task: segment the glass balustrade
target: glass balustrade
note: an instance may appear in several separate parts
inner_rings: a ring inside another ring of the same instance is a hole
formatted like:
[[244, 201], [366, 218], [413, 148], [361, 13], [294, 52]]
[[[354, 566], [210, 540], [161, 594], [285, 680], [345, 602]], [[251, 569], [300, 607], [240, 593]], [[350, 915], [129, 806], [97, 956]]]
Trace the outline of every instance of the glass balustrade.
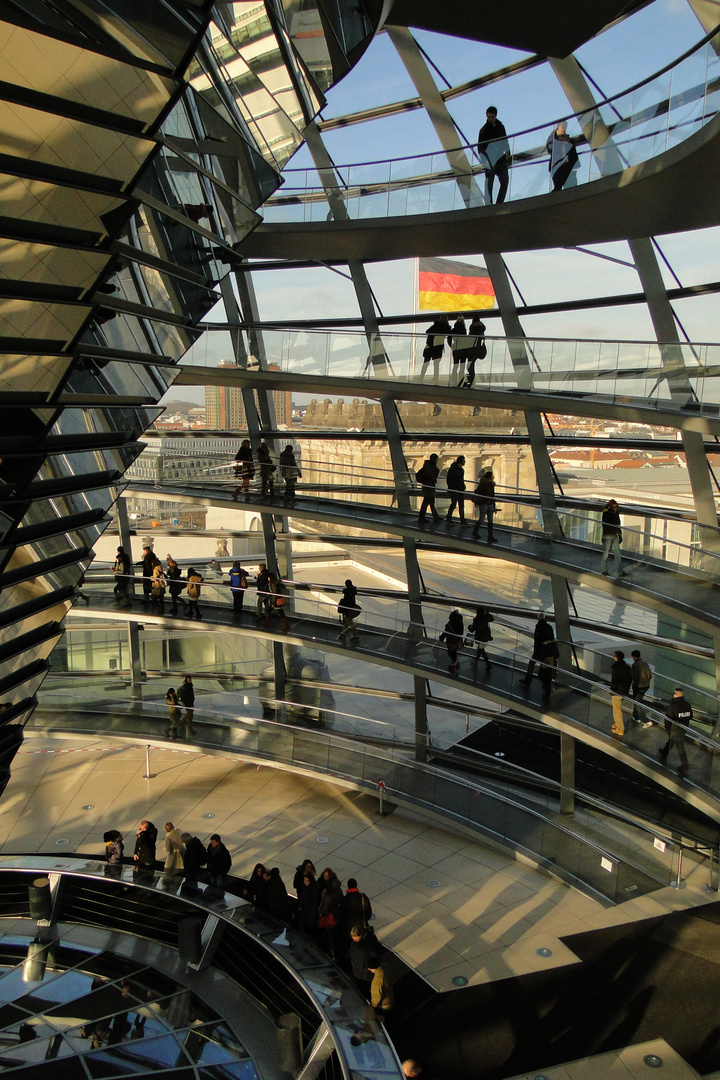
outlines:
[[[517, 392], [552, 395], [556, 399], [548, 408], [562, 412], [562, 396], [637, 406], [645, 410], [681, 410], [717, 418], [720, 414], [720, 345], [704, 344], [486, 337], [487, 358], [475, 361], [473, 387], [466, 388], [468, 406], [477, 403], [478, 391]], [[357, 331], [264, 330], [263, 335], [268, 370], [316, 378], [329, 377], [360, 380], [370, 385], [377, 378], [409, 383], [456, 387], [461, 374], [467, 379], [469, 368], [453, 364], [450, 332], [446, 337], [443, 356], [437, 361], [423, 362], [426, 334], [382, 333], [370, 345], [365, 335]], [[190, 350], [183, 361], [188, 366], [215, 367], [217, 358], [206, 342]], [[345, 426], [335, 430], [350, 430], [363, 424], [353, 420], [352, 404], [344, 412]], [[257, 361], [250, 357], [249, 370], [257, 370]], [[648, 423], [658, 422], [648, 415]]]
[[[690, 138], [717, 115], [720, 104], [720, 58], [707, 38], [666, 69], [623, 93], [597, 103], [593, 108], [508, 137], [511, 162], [507, 202], [529, 198], [553, 191], [547, 143], [561, 119], [567, 121], [568, 134], [576, 144], [578, 159], [563, 187], [568, 190], [653, 159]], [[329, 218], [359, 220], [456, 211], [489, 204], [484, 173], [490, 162], [473, 144], [459, 144], [454, 151], [428, 153], [397, 159], [335, 166], [338, 185], [334, 190], [323, 186], [315, 169], [286, 169], [283, 191], [266, 202], [262, 212], [267, 223], [324, 222]]]

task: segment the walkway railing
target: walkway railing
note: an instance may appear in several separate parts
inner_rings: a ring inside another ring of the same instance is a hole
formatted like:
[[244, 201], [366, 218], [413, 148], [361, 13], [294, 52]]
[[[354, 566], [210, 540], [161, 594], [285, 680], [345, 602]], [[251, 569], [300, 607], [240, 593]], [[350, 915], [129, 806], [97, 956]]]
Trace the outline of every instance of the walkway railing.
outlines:
[[[414, 805], [474, 829], [538, 860], [541, 865], [594, 896], [616, 903], [676, 880], [680, 854], [671, 837], [664, 834], [662, 858], [637, 858], [632, 847], [646, 845], [648, 856], [654, 845], [650, 830], [636, 829], [634, 838], [617, 836], [603, 844], [576, 830], [559, 816], [556, 795], [537, 796], [520, 794], [510, 783], [472, 783], [448, 772], [412, 761], [406, 749], [357, 743], [333, 734], [319, 733], [258, 719], [220, 728], [219, 735], [204, 730], [202, 744], [323, 774], [340, 776], [374, 792], [382, 781], [384, 796]], [[132, 712], [124, 716], [116, 714], [113, 733], [153, 739], [151, 732], [142, 732], [142, 717], [132, 731]], [[48, 726], [53, 730], [81, 730], [69, 714], [57, 713]]]
[[[487, 357], [474, 363], [473, 387], [464, 387], [468, 405], [478, 405], [477, 390], [524, 391], [559, 395], [557, 410], [562, 412], [561, 395], [579, 395], [584, 398], [621, 403], [628, 398], [648, 409], [682, 408], [718, 416], [720, 395], [720, 345], [706, 344], [576, 340], [566, 339], [486, 337]], [[353, 330], [309, 331], [262, 329], [268, 370], [306, 376], [360, 379], [369, 382], [379, 379], [453, 387], [470, 376], [466, 363], [454, 365], [451, 345], [453, 316], [444, 335], [444, 353], [439, 360], [423, 362], [427, 333], [381, 333], [369, 346], [366, 336]], [[362, 402], [346, 402], [341, 412], [333, 408], [335, 431], [368, 426]], [[204, 338], [184, 356], [183, 365], [216, 368], [216, 355]], [[463, 335], [462, 348], [470, 348], [476, 339]], [[316, 424], [325, 425], [320, 404]], [[250, 357], [249, 370], [258, 370], [257, 361]]]
[[[565, 120], [578, 152], [578, 161], [564, 187], [582, 185], [652, 159], [688, 139], [718, 114], [720, 82], [720, 60], [710, 40], [714, 31], [670, 65], [626, 91], [596, 103], [592, 108], [509, 136], [500, 149], [508, 149], [512, 159], [507, 201], [523, 199], [552, 191], [546, 141], [561, 120]], [[464, 151], [471, 168], [450, 167], [447, 154], [438, 152], [401, 158], [335, 166], [345, 213], [352, 220], [444, 212], [485, 205], [489, 200], [483, 174], [490, 161], [474, 145], [458, 142], [455, 152]], [[324, 188], [315, 169], [285, 169], [283, 189], [262, 207], [266, 222], [325, 222], [336, 190]], [[497, 151], [490, 145], [490, 160], [496, 161]]]

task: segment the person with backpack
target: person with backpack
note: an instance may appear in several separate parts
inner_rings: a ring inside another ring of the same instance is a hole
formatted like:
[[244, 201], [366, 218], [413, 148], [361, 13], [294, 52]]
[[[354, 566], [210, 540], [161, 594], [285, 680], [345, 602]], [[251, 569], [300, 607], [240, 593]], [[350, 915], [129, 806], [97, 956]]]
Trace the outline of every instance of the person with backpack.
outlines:
[[257, 619], [261, 619], [269, 611], [270, 599], [269, 590], [270, 572], [265, 563], [259, 563], [256, 581], [257, 596], [256, 615]]
[[464, 493], [466, 489], [464, 474], [465, 457], [461, 455], [451, 464], [448, 470], [446, 484], [450, 500], [449, 508], [446, 515], [446, 521], [451, 524], [455, 507], [457, 506], [461, 527], [466, 525], [464, 506]]
[[199, 621], [202, 617], [199, 610], [199, 601], [201, 593], [201, 584], [204, 579], [193, 567], [189, 567], [187, 573], [187, 613], [189, 618], [193, 618], [193, 613]]
[[344, 589], [337, 610], [342, 619], [342, 629], [337, 640], [343, 640], [348, 632], [357, 642], [360, 635], [353, 621], [358, 617], [362, 610], [356, 599], [358, 590], [353, 584], [351, 579], [346, 579]]
[[[636, 649], [632, 651], [631, 655], [633, 662], [631, 666], [632, 680], [631, 695], [635, 702], [641, 702], [648, 692], [653, 675], [652, 668], [642, 659], [640, 651]], [[647, 719], [643, 720], [643, 716], [647, 716], [634, 703], [633, 710], [633, 720], [647, 729], [652, 726], [652, 720]]]
[[271, 616], [277, 616], [281, 618], [283, 623], [283, 628], [286, 633], [290, 630], [290, 625], [286, 614], [288, 597], [284, 583], [275, 575], [270, 572], [268, 584], [269, 605], [265, 616], [261, 625], [264, 627], [268, 626]]
[[493, 533], [493, 521], [496, 510], [495, 493], [496, 487], [492, 470], [487, 468], [484, 472], [475, 489], [474, 500], [478, 514], [477, 520], [473, 528], [473, 537], [478, 538], [480, 529], [486, 519], [488, 532], [487, 543], [491, 544], [496, 542]]
[[442, 520], [435, 507], [436, 485], [440, 471], [438, 464], [438, 454], [431, 454], [416, 473], [416, 479], [422, 489], [422, 502], [419, 510], [418, 523], [423, 524], [428, 510], [432, 511], [433, 521]]
[[248, 586], [248, 571], [242, 568], [238, 560], [235, 560], [229, 572], [230, 586], [233, 603], [234, 615], [238, 616], [242, 615], [245, 592]]
[[168, 708], [169, 726], [165, 736], [173, 739], [177, 739], [177, 730], [181, 716], [180, 703], [178, 695], [173, 687], [170, 687], [166, 693], [165, 697], [165, 701]]

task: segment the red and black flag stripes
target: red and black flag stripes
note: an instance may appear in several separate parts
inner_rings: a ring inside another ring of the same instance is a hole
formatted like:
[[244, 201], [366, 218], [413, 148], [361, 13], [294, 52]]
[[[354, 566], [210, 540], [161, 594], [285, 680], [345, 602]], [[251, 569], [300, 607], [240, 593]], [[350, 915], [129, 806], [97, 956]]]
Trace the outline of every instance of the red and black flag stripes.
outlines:
[[495, 298], [492, 284], [485, 268], [447, 259], [435, 258], [419, 258], [419, 310], [452, 311], [484, 309], [495, 307]]

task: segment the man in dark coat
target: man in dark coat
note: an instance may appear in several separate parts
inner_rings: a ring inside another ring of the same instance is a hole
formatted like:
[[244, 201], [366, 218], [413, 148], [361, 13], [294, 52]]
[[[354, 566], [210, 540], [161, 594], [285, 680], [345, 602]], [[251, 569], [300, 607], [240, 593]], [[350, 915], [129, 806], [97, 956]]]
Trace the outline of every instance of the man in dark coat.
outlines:
[[527, 670], [524, 678], [520, 680], [522, 685], [529, 686], [531, 682], [536, 662], [542, 662], [544, 658], [549, 651], [546, 647], [547, 643], [554, 641], [554, 633], [553, 629], [547, 621], [544, 612], [539, 612], [538, 619], [534, 631], [534, 644], [532, 656], [528, 664]]
[[215, 888], [224, 890], [225, 879], [231, 868], [232, 860], [229, 851], [222, 842], [219, 834], [212, 834], [207, 850], [207, 864], [210, 881], [210, 885]]
[[151, 598], [153, 569], [155, 564], [156, 558], [152, 550], [149, 546], [143, 546], [143, 556], [141, 562], [143, 582], [143, 598], [145, 602], [149, 602]]
[[258, 567], [258, 572], [256, 580], [257, 598], [256, 616], [258, 619], [266, 615], [269, 609], [270, 599], [270, 594], [268, 588], [271, 574], [265, 563], [260, 563]]
[[382, 952], [382, 948], [374, 932], [371, 927], [353, 926], [351, 930], [351, 941], [349, 953], [352, 975], [363, 992], [368, 993], [372, 975], [369, 969], [371, 965], [374, 967]]
[[143, 819], [140, 824], [135, 845], [133, 858], [136, 867], [154, 868], [156, 859], [156, 851], [157, 829], [152, 822]]
[[663, 761], [667, 760], [670, 748], [674, 745], [681, 760], [677, 771], [683, 773], [688, 770], [689, 766], [684, 743], [686, 733], [693, 716], [692, 708], [685, 698], [682, 688], [675, 687], [673, 698], [667, 709], [668, 720], [665, 725], [668, 730], [668, 742], [658, 752]]
[[625, 733], [622, 707], [623, 703], [623, 698], [629, 694], [632, 683], [632, 670], [625, 660], [623, 650], [617, 650], [614, 654], [614, 661], [611, 668], [611, 695], [613, 715], [613, 722], [612, 733], [620, 738]]
[[602, 543], [603, 551], [600, 568], [603, 576], [610, 576], [606, 566], [611, 550], [614, 557], [615, 568], [617, 577], [627, 577], [626, 572], [622, 568], [620, 549], [622, 542], [622, 530], [618, 504], [614, 499], [610, 499], [603, 510], [602, 517]]
[[448, 470], [446, 482], [448, 492], [450, 496], [450, 504], [446, 516], [446, 522], [451, 523], [453, 516], [453, 511], [457, 505], [461, 525], [465, 526], [464, 498], [462, 494], [466, 489], [464, 474], [465, 457], [461, 455], [453, 462]]
[[271, 869], [265, 869], [264, 876], [266, 887], [263, 904], [264, 908], [271, 914], [279, 918], [285, 918], [288, 901], [287, 889], [281, 877], [278, 866]]
[[486, 196], [489, 203], [493, 202], [492, 196], [495, 177], [498, 177], [499, 187], [496, 201], [499, 205], [504, 202], [509, 182], [509, 169], [511, 157], [510, 148], [505, 127], [497, 118], [497, 107], [489, 106], [486, 110], [486, 122], [478, 133], [478, 150], [481, 160], [485, 166], [486, 188]]
[[478, 537], [480, 529], [486, 518], [488, 531], [487, 541], [489, 545], [495, 542], [493, 531], [494, 514], [496, 510], [495, 493], [496, 487], [492, 469], [485, 470], [476, 487], [474, 495], [474, 502], [477, 508], [477, 520], [473, 528], [473, 537]]
[[199, 838], [188, 833], [183, 833], [181, 838], [185, 847], [184, 860], [184, 874], [186, 878], [191, 881], [197, 881], [200, 870], [207, 864], [207, 855], [205, 847]]
[[438, 466], [438, 454], [431, 454], [429, 458], [425, 460], [421, 469], [417, 471], [416, 478], [422, 488], [422, 499], [418, 519], [419, 524], [424, 523], [427, 510], [431, 510], [434, 522], [442, 520], [435, 508], [436, 485], [440, 470]]
[[367, 895], [359, 890], [357, 880], [352, 876], [347, 882], [347, 888], [342, 907], [340, 955], [344, 957], [351, 944], [351, 931], [355, 927], [367, 928], [372, 914], [372, 908], [371, 903]]

